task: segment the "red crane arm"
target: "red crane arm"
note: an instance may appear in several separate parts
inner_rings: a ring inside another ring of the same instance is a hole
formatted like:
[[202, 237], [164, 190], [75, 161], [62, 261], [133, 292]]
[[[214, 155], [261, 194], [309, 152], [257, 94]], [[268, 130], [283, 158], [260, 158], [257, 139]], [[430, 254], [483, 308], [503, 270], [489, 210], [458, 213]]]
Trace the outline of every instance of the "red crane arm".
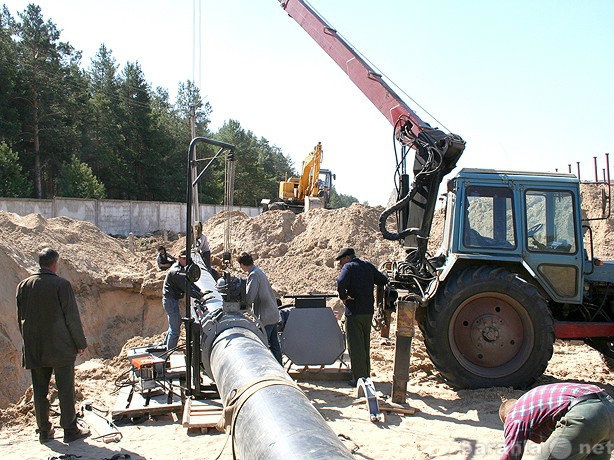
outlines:
[[430, 129], [429, 125], [421, 120], [383, 79], [342, 37], [338, 35], [336, 30], [332, 27], [309, 5], [303, 0], [279, 0], [282, 7], [320, 46], [341, 68], [348, 75], [351, 80], [388, 120], [396, 129], [397, 136], [401, 133], [415, 139], [423, 129]]

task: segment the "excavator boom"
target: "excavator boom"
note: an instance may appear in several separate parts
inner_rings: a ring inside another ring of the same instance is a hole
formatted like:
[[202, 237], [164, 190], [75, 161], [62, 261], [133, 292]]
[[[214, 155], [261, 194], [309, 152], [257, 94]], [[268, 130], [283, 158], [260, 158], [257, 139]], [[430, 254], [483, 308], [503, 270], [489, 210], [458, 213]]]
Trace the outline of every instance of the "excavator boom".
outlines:
[[303, 163], [302, 168], [302, 173], [299, 180], [298, 191], [298, 201], [304, 200], [307, 197], [317, 197], [319, 192], [318, 185], [318, 181], [320, 170], [320, 166], [322, 159], [322, 144], [319, 142], [311, 153], [307, 157]]

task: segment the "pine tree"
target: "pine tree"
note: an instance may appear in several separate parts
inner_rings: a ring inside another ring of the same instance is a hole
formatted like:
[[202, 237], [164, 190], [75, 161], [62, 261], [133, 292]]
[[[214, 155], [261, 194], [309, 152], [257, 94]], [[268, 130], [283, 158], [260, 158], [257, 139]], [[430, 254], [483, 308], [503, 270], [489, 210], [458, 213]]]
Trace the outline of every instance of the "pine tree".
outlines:
[[85, 78], [79, 67], [80, 53], [76, 52], [71, 45], [60, 41], [60, 33], [54, 23], [44, 20], [39, 6], [30, 3], [23, 13], [18, 14], [20, 20], [15, 23], [15, 32], [18, 38], [16, 42], [18, 65], [16, 95], [20, 102], [21, 131], [21, 146], [32, 169], [36, 198], [42, 198], [53, 193], [53, 178], [63, 163], [70, 158], [70, 152], [76, 153], [79, 149], [81, 114], [87, 95]]
[[101, 199], [105, 198], [105, 186], [96, 177], [93, 173], [91, 168], [87, 164], [82, 163], [74, 154], [68, 163], [64, 164], [57, 179], [57, 192], [59, 196], [81, 198], [90, 198]]
[[18, 101], [16, 97], [17, 71], [17, 50], [16, 45], [11, 36], [14, 30], [15, 23], [6, 6], [4, 6], [0, 12], [0, 124], [0, 141], [3, 140], [7, 142], [15, 140], [18, 136], [20, 132], [20, 123], [17, 108]]
[[0, 196], [7, 197], [27, 197], [31, 195], [32, 189], [32, 184], [27, 178], [23, 172], [17, 153], [12, 151], [5, 142], [0, 142]]
[[117, 74], [118, 66], [110, 51], [102, 44], [96, 55], [92, 60], [88, 74], [90, 81], [90, 98], [89, 103], [91, 116], [86, 124], [86, 130], [83, 160], [90, 165], [95, 175], [105, 184], [107, 195], [112, 198], [128, 198], [131, 181], [129, 176], [125, 173], [129, 168], [124, 156], [125, 137], [122, 128], [125, 116], [120, 103], [120, 79]]

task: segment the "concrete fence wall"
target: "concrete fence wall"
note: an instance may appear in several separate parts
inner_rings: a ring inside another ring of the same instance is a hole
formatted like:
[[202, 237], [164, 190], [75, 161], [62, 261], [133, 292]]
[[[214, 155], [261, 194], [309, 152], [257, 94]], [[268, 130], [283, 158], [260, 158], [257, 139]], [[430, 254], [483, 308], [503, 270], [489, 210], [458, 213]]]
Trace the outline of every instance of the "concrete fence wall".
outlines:
[[[15, 213], [23, 216], [34, 213], [40, 214], [46, 218], [64, 216], [93, 223], [105, 233], [113, 235], [127, 235], [131, 232], [136, 235], [142, 235], [156, 231], [163, 231], [184, 232], [186, 223], [186, 203], [109, 200], [98, 200], [56, 197], [48, 200], [21, 198], [0, 198], [0, 210]], [[223, 206], [200, 204], [201, 219], [205, 221], [219, 212], [225, 210]], [[260, 214], [260, 209], [255, 207], [236, 207], [232, 208], [251, 216]]]

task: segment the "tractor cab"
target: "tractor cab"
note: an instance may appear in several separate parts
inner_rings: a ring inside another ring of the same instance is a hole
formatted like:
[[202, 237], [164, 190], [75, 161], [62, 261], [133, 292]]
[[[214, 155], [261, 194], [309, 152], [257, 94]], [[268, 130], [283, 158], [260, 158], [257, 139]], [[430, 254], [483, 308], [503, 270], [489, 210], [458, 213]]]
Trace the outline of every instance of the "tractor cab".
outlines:
[[463, 169], [448, 185], [448, 212], [443, 247], [447, 254], [446, 271], [478, 263], [504, 264], [535, 279], [550, 298], [558, 302], [580, 303], [582, 299], [581, 285], [585, 261], [582, 238], [579, 185], [577, 178], [570, 174], [553, 174], [472, 169]]
[[574, 175], [470, 169], [463, 169], [448, 184], [446, 219], [441, 247], [430, 261], [436, 272], [436, 287], [418, 315], [427, 350], [434, 364], [452, 385], [463, 388], [497, 386], [527, 387], [543, 373], [552, 354], [554, 338], [582, 339], [608, 357], [614, 358], [614, 288], [614, 265], [592, 258], [592, 240], [588, 231], [590, 258], [584, 248], [582, 221], [579, 181]]

